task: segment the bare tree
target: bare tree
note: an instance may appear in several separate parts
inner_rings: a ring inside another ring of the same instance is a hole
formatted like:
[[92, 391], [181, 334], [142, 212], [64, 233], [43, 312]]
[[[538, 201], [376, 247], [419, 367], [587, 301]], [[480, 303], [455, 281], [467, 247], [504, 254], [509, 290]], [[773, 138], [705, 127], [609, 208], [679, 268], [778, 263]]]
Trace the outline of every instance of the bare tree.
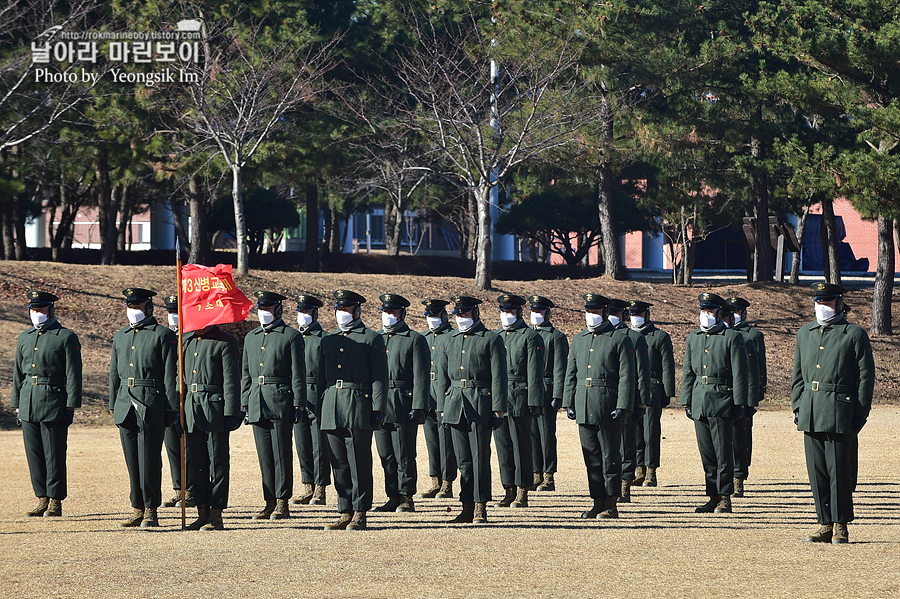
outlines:
[[473, 16], [456, 23], [442, 22], [440, 30], [434, 23], [412, 15], [406, 24], [415, 43], [400, 50], [393, 73], [371, 82], [368, 89], [377, 100], [351, 106], [373, 131], [396, 130], [398, 137], [410, 133], [424, 139], [425, 151], [413, 157], [414, 162], [471, 193], [477, 207], [476, 266], [475, 287], [491, 289], [491, 193], [515, 165], [572, 142], [579, 129], [594, 120], [597, 110], [590, 98], [581, 92], [579, 60], [588, 38], [577, 31], [562, 37], [543, 36], [522, 44], [521, 33], [507, 27], [487, 36]]
[[197, 81], [189, 86], [184, 97], [189, 103], [178, 107], [179, 120], [220, 155], [231, 175], [237, 249], [237, 274], [246, 275], [249, 270], [249, 248], [243, 201], [243, 171], [269, 137], [281, 127], [291, 112], [306, 104], [313, 103], [324, 87], [323, 75], [335, 65], [336, 37], [322, 44], [314, 44], [310, 31], [299, 31], [289, 39], [275, 43], [260, 24], [251, 31], [240, 30], [230, 22], [219, 28], [202, 26], [203, 61], [190, 73], [196, 75]]

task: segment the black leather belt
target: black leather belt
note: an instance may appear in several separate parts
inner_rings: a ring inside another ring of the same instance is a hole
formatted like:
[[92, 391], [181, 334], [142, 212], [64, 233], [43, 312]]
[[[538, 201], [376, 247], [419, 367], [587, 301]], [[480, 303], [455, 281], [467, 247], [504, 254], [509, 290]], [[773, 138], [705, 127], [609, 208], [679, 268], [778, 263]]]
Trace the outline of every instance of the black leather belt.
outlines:
[[720, 377], [703, 376], [699, 378], [701, 380], [700, 384], [706, 385], [713, 384], [732, 384], [732, 379]]
[[600, 377], [593, 377], [584, 379], [585, 381], [585, 386], [589, 387], [612, 386], [617, 380], [613, 379], [609, 379], [604, 376]]
[[457, 382], [460, 388], [490, 388], [491, 386], [490, 381], [486, 381], [471, 379], [461, 379]]
[[131, 377], [127, 379], [126, 386], [131, 387], [156, 387], [157, 385], [156, 379], [139, 379]]
[[390, 380], [388, 383], [388, 388], [395, 389], [409, 389], [413, 388], [413, 381], [396, 381]]
[[371, 390], [371, 384], [369, 383], [354, 382], [350, 381], [338, 380], [329, 383], [329, 386], [335, 387], [339, 389], [349, 389], [369, 391]]
[[527, 382], [526, 377], [520, 376], [511, 375], [509, 376], [508, 377], [508, 381], [511, 382]]
[[817, 381], [812, 381], [811, 384], [810, 390], [815, 392], [820, 391], [831, 391], [848, 394], [852, 394], [857, 392], [858, 388], [848, 385], [844, 385], [828, 383], [821, 383]]
[[211, 385], [196, 383], [191, 383], [190, 387], [190, 391], [193, 393], [203, 392], [222, 393], [224, 390], [222, 386], [215, 385]]
[[61, 379], [56, 378], [52, 377], [44, 377], [31, 375], [30, 377], [32, 386], [42, 385], [46, 385], [65, 386], [65, 382]]
[[262, 376], [258, 376], [258, 385], [281, 384], [290, 384], [291, 380], [285, 377], [270, 377], [260, 375]]

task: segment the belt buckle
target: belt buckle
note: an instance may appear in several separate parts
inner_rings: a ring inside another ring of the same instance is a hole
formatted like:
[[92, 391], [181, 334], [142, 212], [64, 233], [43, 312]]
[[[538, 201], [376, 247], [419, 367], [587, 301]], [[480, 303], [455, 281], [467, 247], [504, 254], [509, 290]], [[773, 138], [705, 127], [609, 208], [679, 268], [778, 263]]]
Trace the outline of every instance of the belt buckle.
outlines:
[[430, 375], [430, 380], [432, 381], [436, 381], [436, 374], [435, 372], [431, 372]]
[[703, 375], [702, 377], [701, 375], [701, 384], [706, 385], [708, 385], [708, 377], [707, 375]]
[[464, 388], [462, 389], [468, 388], [467, 379], [461, 379], [459, 380], [460, 386], [460, 388]]
[[264, 375], [260, 375], [259, 377], [258, 375], [258, 384], [261, 385], [265, 385], [265, 377]]
[[344, 381], [339, 379], [335, 383], [335, 387], [338, 389], [343, 389]]
[[819, 381], [812, 381], [812, 391], [818, 391], [819, 389]]
[[33, 375], [29, 378], [31, 378], [31, 382], [32, 386], [36, 386], [37, 384], [38, 376], [34, 375]]
[[198, 384], [196, 383], [192, 383], [191, 386], [191, 392], [194, 393], [198, 393]]
[[127, 380], [127, 386], [130, 387], [134, 387], [135, 385], [135, 378], [133, 377], [129, 377]]
[[588, 387], [593, 387], [593, 378], [591, 377], [585, 379], [585, 386]]

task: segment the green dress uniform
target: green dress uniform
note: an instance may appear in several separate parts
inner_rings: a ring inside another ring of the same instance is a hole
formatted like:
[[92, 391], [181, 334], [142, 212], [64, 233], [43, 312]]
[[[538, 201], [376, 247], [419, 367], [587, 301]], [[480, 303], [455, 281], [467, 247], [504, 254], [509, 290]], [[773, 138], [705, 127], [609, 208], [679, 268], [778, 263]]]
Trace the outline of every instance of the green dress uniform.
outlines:
[[226, 419], [233, 421], [241, 417], [241, 380], [239, 343], [235, 337], [215, 327], [202, 335], [192, 332], [183, 335], [186, 440], [192, 459], [189, 465], [189, 483], [194, 493], [195, 503], [219, 510], [227, 509], [230, 477], [230, 455], [229, 440], [231, 427], [226, 424]]
[[[542, 337], [544, 352], [543, 384], [544, 388], [544, 402], [542, 414], [532, 420], [532, 466], [535, 473], [543, 473], [545, 483], [551, 483], [553, 478], [548, 476], [556, 473], [558, 468], [557, 445], [557, 423], [558, 409], [554, 409], [554, 404], [561, 407], [565, 381], [565, 376], [569, 350], [569, 343], [566, 335], [554, 327], [548, 319], [533, 328]], [[538, 304], [535, 300], [545, 300], [537, 295], [528, 299], [533, 303], [532, 308], [550, 308], [554, 306], [549, 302]]]
[[331, 484], [331, 468], [327, 437], [322, 431], [320, 424], [317, 387], [317, 378], [319, 366], [319, 346], [326, 333], [320, 323], [316, 321], [304, 328], [300, 329], [304, 339], [306, 368], [307, 398], [309, 409], [309, 418], [294, 425], [295, 444], [300, 466], [302, 483], [324, 488]]
[[[173, 496], [170, 500], [164, 500], [163, 507], [173, 507], [180, 505], [181, 495], [181, 433], [179, 427], [171, 426], [165, 429], [164, 440], [164, 445], [169, 466], [170, 477], [172, 482]], [[177, 295], [169, 295], [164, 297], [164, 302], [169, 315], [177, 313]], [[193, 507], [193, 499], [192, 490], [189, 479], [187, 483], [186, 494], [187, 507]], [[190, 450], [186, 441], [185, 446], [185, 453], [186, 471], [190, 473]], [[175, 325], [169, 324], [169, 328], [178, 335], [177, 321]]]
[[410, 418], [413, 411], [420, 412], [423, 418], [430, 399], [430, 353], [428, 343], [423, 336], [409, 328], [405, 321], [400, 321], [395, 326], [381, 332], [386, 351], [388, 370], [388, 386], [384, 425], [374, 433], [376, 446], [384, 472], [385, 493], [390, 498], [402, 497], [411, 506], [417, 483], [416, 450], [416, 440], [419, 422]]
[[744, 334], [746, 339], [752, 341], [756, 351], [756, 359], [758, 371], [758, 391], [756, 395], [751, 397], [749, 403], [750, 409], [746, 410], [744, 418], [739, 420], [742, 425], [742, 431], [735, 430], [735, 437], [736, 443], [742, 435], [741, 443], [745, 449], [747, 472], [752, 462], [752, 455], [753, 439], [752, 434], [754, 417], [757, 407], [765, 395], [767, 387], [767, 366], [764, 334], [758, 329], [750, 325], [745, 319], [734, 326], [734, 330]]
[[[338, 511], [345, 514], [352, 512], [364, 513], [371, 510], [373, 502], [373, 473], [372, 434], [377, 423], [373, 419], [373, 412], [386, 412], [388, 405], [388, 368], [383, 338], [379, 333], [368, 329], [358, 317], [345, 331], [340, 329], [323, 337], [320, 344], [317, 386], [321, 427], [328, 437]], [[359, 301], [357, 295], [340, 289], [335, 294], [353, 301]]]
[[[755, 411], [755, 407], [758, 405], [760, 396], [759, 389], [760, 382], [758, 352], [755, 344], [747, 333], [733, 329], [742, 335], [748, 359], [748, 368], [747, 377], [748, 381], [747, 390], [748, 403], [743, 417], [733, 420], [733, 437], [732, 441], [734, 458], [734, 478], [739, 479], [741, 486], [749, 475], [750, 457], [747, 439], [747, 422], [752, 416], [751, 410]], [[739, 493], [743, 493], [743, 489], [738, 489]]]
[[[586, 329], [573, 338], [567, 369], [563, 405], [571, 413], [574, 409], [574, 418], [577, 424], [586, 468], [590, 495], [596, 502], [618, 497], [622, 486], [621, 437], [624, 417], [615, 419], [613, 415], [618, 409], [628, 413], [633, 412], [635, 405], [635, 360], [633, 343], [628, 336], [617, 331], [607, 319], [598, 327]], [[585, 294], [586, 302], [604, 301], [596, 294]]]
[[[21, 333], [17, 340], [12, 384], [11, 407], [19, 409], [19, 417], [22, 422], [23, 438], [33, 489], [37, 497], [64, 500], [67, 496], [66, 458], [68, 421], [66, 412], [82, 406], [82, 366], [81, 347], [77, 334], [62, 326], [54, 317], [46, 321]], [[28, 295], [41, 294], [58, 299], [50, 294], [31, 291]]]
[[162, 460], [161, 455], [167, 417], [166, 411], [180, 411], [180, 398], [178, 390], [177, 335], [166, 326], [161, 325], [152, 315], [141, 321], [121, 329], [114, 336], [111, 355], [109, 385], [109, 406], [120, 432], [120, 438], [130, 479], [130, 501], [134, 509], [157, 508], [161, 505]]
[[642, 327], [634, 329], [642, 334], [647, 344], [650, 374], [650, 392], [642, 427], [638, 428], [637, 453], [637, 465], [655, 469], [659, 467], [661, 454], [661, 409], [670, 403], [670, 398], [675, 397], [675, 367], [673, 345], [670, 335], [658, 328], [651, 322], [647, 322]]
[[252, 329], [244, 338], [241, 385], [241, 406], [247, 413], [247, 422], [252, 425], [261, 473], [264, 499], [268, 505], [277, 500], [289, 500], [293, 491], [293, 459], [292, 436], [295, 411], [307, 407], [305, 347], [304, 337], [300, 332], [286, 325], [282, 318], [277, 318], [273, 323]]
[[515, 503], [515, 507], [526, 507], [517, 505], [522, 502], [522, 489], [533, 487], [534, 471], [532, 460], [532, 428], [534, 417], [544, 406], [544, 356], [543, 337], [519, 318], [511, 326], [498, 329], [496, 333], [504, 343], [506, 352], [508, 389], [506, 410], [507, 418], [503, 425], [494, 431], [493, 435], [496, 448], [502, 485], [507, 489], [518, 487], [520, 491]]
[[[848, 523], [854, 520], [853, 495], [857, 480], [858, 456], [858, 435], [870, 412], [874, 392], [875, 370], [872, 348], [865, 330], [848, 322], [842, 313], [822, 323], [815, 321], [804, 325], [798, 332], [796, 338], [790, 403], [796, 415], [798, 431], [803, 431], [806, 461], [819, 524]], [[821, 286], [826, 293], [842, 294], [843, 290], [835, 285], [814, 284], [814, 290]]]
[[[615, 329], [619, 332], [628, 336], [634, 348], [635, 364], [634, 394], [636, 409], [639, 404], [645, 406], [651, 401], [651, 373], [649, 361], [649, 348], [644, 335], [630, 328], [623, 322]], [[643, 415], [635, 419], [633, 411], [623, 426], [621, 446], [622, 452], [622, 479], [628, 483], [634, 480], [637, 464], [637, 447], [638, 429], [643, 429]]]
[[[446, 333], [449, 337], [436, 357], [437, 393], [438, 413], [443, 415], [443, 422], [451, 428], [452, 441], [459, 468], [460, 488], [459, 499], [462, 504], [487, 503], [491, 497], [491, 478], [490, 441], [494, 412], [504, 412], [507, 408], [508, 379], [504, 343], [497, 334], [488, 330], [478, 318], [466, 331], [458, 330]], [[457, 312], [462, 307], [458, 300], [471, 298], [450, 298], [457, 303]]]
[[[705, 475], [705, 492], [712, 500], [706, 506], [719, 507], [710, 503], [728, 497], [726, 509], [730, 510], [730, 496], [734, 490], [734, 469], [732, 436], [733, 426], [732, 419], [736, 406], [746, 406], [748, 402], [748, 358], [742, 335], [728, 328], [720, 321], [705, 330], [701, 328], [689, 333], [686, 343], [681, 391], [681, 404], [689, 409], [689, 416], [694, 420], [696, 437]], [[701, 305], [722, 308], [725, 304], [724, 300], [715, 294], [705, 293], [700, 296]]]
[[449, 323], [443, 323], [438, 327], [422, 333], [430, 350], [430, 395], [426, 418], [423, 428], [429, 460], [429, 477], [438, 477], [441, 482], [441, 486], [449, 491], [451, 482], [456, 480], [458, 467], [453, 447], [450, 427], [442, 425], [437, 411], [438, 399], [438, 385], [436, 367], [437, 360], [436, 354], [441, 351], [445, 342], [454, 331]]

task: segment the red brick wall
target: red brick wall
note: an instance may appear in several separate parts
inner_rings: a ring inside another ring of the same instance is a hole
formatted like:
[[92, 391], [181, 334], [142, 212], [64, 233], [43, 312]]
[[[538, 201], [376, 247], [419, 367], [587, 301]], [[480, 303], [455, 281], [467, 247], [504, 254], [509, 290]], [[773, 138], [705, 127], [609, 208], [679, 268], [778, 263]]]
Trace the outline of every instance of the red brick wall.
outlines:
[[[835, 199], [834, 204], [834, 211], [836, 216], [842, 217], [847, 236], [842, 240], [850, 245], [857, 259], [864, 258], [869, 258], [869, 272], [875, 272], [877, 267], [877, 223], [873, 221], [865, 221], [853, 207], [850, 202], [844, 199]], [[900, 251], [895, 247], [895, 262], [896, 268], [900, 268]], [[811, 213], [821, 214], [821, 204], [811, 208]]]

